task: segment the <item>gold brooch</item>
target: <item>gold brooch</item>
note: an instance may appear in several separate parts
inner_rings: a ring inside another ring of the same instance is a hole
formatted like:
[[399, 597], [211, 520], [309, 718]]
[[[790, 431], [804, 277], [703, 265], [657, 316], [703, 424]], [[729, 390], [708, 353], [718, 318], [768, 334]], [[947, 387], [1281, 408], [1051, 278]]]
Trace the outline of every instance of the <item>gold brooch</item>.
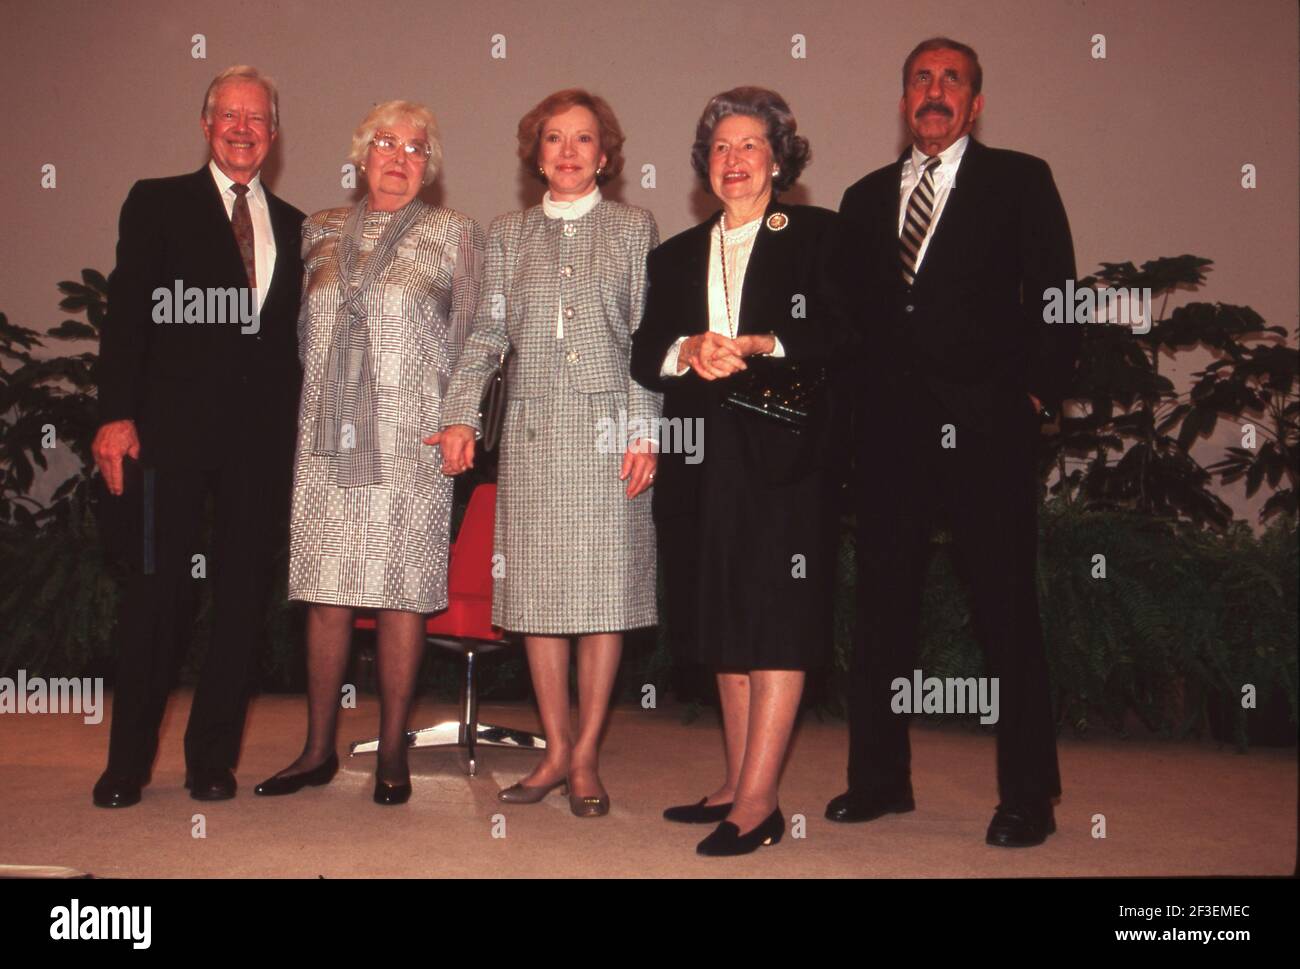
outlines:
[[766, 223], [769, 229], [773, 231], [779, 231], [783, 229], [788, 225], [789, 221], [788, 217], [783, 213], [777, 212], [769, 216]]

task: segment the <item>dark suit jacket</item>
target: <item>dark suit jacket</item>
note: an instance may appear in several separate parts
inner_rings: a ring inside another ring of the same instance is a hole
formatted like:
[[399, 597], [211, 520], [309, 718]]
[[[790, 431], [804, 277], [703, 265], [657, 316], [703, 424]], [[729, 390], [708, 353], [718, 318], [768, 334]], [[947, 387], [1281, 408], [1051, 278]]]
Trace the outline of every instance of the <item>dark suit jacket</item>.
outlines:
[[[836, 241], [837, 215], [818, 207], [781, 204], [774, 200], [766, 210], [751, 253], [742, 289], [737, 335], [772, 333], [781, 341], [788, 362], [825, 363], [849, 335], [844, 322], [835, 312], [828, 288], [835, 283], [825, 270]], [[734, 387], [733, 378], [706, 382], [691, 370], [681, 377], [661, 378], [659, 373], [665, 354], [678, 337], [705, 333], [708, 328], [708, 272], [713, 228], [721, 213], [673, 237], [652, 250], [648, 258], [648, 286], [644, 315], [633, 339], [631, 375], [646, 388], [663, 392], [664, 419], [706, 419], [703, 454], [708, 461], [708, 415]], [[694, 512], [704, 463], [688, 464], [684, 453], [661, 453], [652, 502], [657, 518]], [[792, 443], [799, 443], [802, 459], [816, 461], [820, 439], [807, 448], [809, 434], [822, 439], [829, 420], [823, 416], [818, 426], [799, 441], [793, 433], [760, 416], [746, 419], [752, 445], [778, 463], [789, 463]], [[778, 212], [789, 221], [775, 231], [767, 220]], [[802, 318], [793, 315], [796, 295], [804, 297]]]
[[1069, 224], [1047, 163], [1023, 153], [987, 147], [971, 138], [913, 287], [906, 286], [900, 272], [898, 225], [902, 166], [911, 148], [893, 164], [869, 174], [846, 191], [841, 204], [846, 243], [837, 254], [841, 278], [857, 282], [857, 314], [864, 360], [882, 378], [855, 382], [859, 401], [887, 402], [898, 383], [921, 384], [957, 417], [980, 431], [992, 432], [1007, 400], [1022, 406], [1030, 392], [1054, 411], [1068, 394], [1082, 336], [1078, 325], [1043, 323], [1043, 289], [1063, 286], [1076, 275]]
[[98, 371], [100, 422], [128, 419], [136, 421], [143, 463], [159, 466], [214, 467], [228, 461], [249, 461], [272, 455], [290, 460], [300, 380], [296, 329], [302, 282], [301, 231], [304, 214], [265, 190], [276, 248], [275, 266], [256, 335], [242, 333], [239, 323], [154, 323], [155, 288], [173, 290], [178, 279], [185, 287], [212, 288], [247, 287], [247, 277], [230, 222], [207, 164], [198, 173], [136, 182], [121, 209], [116, 267], [110, 276], [107, 314], [102, 330]]

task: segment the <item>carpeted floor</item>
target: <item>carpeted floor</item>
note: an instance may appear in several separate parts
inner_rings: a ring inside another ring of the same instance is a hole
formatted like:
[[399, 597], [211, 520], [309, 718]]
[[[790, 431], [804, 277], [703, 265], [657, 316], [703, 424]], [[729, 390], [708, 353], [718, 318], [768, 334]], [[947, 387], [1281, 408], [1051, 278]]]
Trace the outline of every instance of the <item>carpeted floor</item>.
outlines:
[[[1065, 795], [1057, 809], [1058, 833], [1037, 849], [1009, 850], [984, 846], [983, 835], [996, 801], [993, 740], [958, 727], [913, 726], [913, 774], [918, 810], [860, 825], [836, 825], [822, 818], [826, 800], [843, 790], [847, 739], [843, 723], [805, 718], [781, 790], [785, 815], [805, 815], [804, 835], [737, 859], [699, 859], [693, 847], [711, 828], [665, 823], [659, 814], [666, 805], [695, 801], [721, 781], [721, 737], [712, 711], [685, 725], [681, 709], [617, 708], [603, 748], [602, 777], [612, 797], [612, 813], [603, 819], [575, 819], [558, 792], [536, 806], [508, 806], [496, 801], [496, 791], [526, 774], [536, 753], [484, 749], [478, 777], [466, 777], [456, 751], [413, 751], [413, 798], [403, 807], [380, 807], [371, 802], [373, 755], [348, 759], [332, 785], [273, 800], [254, 797], [251, 788], [297, 756], [304, 732], [305, 710], [302, 697], [261, 696], [251, 708], [236, 800], [196, 803], [183, 788], [182, 738], [191, 695], [173, 697], [152, 782], [138, 806], [113, 812], [92, 807], [89, 791], [105, 763], [109, 718], [91, 727], [74, 715], [6, 714], [0, 720], [0, 865], [62, 865], [104, 877], [584, 877], [914, 877], [1291, 874], [1296, 870], [1297, 768], [1295, 749], [1256, 749], [1245, 755], [1211, 743], [1061, 739], [1060, 753]], [[378, 715], [376, 699], [362, 696], [358, 709], [344, 712], [339, 746], [373, 734]], [[484, 721], [537, 730], [532, 706], [504, 705], [483, 708]], [[454, 715], [451, 706], [424, 702], [411, 723], [420, 727]], [[1102, 815], [1106, 837], [1093, 837]]]

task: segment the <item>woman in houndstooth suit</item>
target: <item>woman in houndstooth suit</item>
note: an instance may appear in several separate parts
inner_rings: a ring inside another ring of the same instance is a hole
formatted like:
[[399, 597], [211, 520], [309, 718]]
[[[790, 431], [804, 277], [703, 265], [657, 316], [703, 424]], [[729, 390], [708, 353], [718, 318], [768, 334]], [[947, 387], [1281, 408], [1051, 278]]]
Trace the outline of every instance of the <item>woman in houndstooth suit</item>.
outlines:
[[436, 175], [441, 156], [435, 119], [424, 106], [398, 100], [374, 107], [353, 136], [352, 158], [367, 181], [367, 197], [355, 206], [318, 212], [303, 223], [305, 277], [298, 344], [304, 372], [291, 519], [289, 598], [310, 603], [307, 618], [309, 718], [307, 740], [299, 760], [255, 789], [261, 795], [287, 794], [331, 779], [339, 764], [334, 749], [339, 695], [348, 660], [355, 607], [377, 610], [381, 724], [374, 799], [381, 804], [401, 803], [410, 796], [405, 725], [424, 649], [424, 614], [445, 608], [452, 483], [441, 472], [441, 455], [422, 440], [439, 426], [443, 392], [471, 324], [482, 270], [483, 234], [477, 223], [456, 211], [424, 205], [415, 195]]
[[[541, 205], [497, 218], [490, 228], [484, 281], [473, 329], [444, 402], [442, 433], [429, 439], [442, 444], [445, 470], [452, 475], [471, 467], [484, 388], [507, 350], [507, 405], [501, 437], [495, 547], [505, 560], [494, 585], [493, 622], [523, 635], [548, 746], [545, 758], [525, 780], [501, 792], [502, 801], [534, 803], [567, 780], [572, 811], [580, 817], [607, 814], [610, 802], [597, 774], [598, 744], [621, 651], [622, 631], [656, 624], [655, 543], [649, 496], [656, 460], [652, 447], [662, 398], [629, 378], [630, 341], [642, 315], [647, 254], [658, 242], [657, 224], [647, 210], [602, 199], [598, 185], [620, 173], [623, 135], [606, 102], [582, 90], [564, 90], [543, 100], [519, 122], [519, 153], [526, 170], [549, 186]], [[578, 636], [579, 725], [576, 739], [571, 738], [568, 688], [569, 636]]]

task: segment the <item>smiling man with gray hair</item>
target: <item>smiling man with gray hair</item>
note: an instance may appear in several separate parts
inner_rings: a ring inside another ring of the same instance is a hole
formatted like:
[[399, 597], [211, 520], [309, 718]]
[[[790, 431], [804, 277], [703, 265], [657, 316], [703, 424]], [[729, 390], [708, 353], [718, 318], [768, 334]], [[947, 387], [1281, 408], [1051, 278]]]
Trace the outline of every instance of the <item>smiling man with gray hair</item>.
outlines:
[[[273, 82], [254, 68], [241, 65], [224, 70], [208, 85], [199, 120], [211, 159], [192, 174], [138, 181], [121, 209], [116, 267], [109, 279], [108, 313], [102, 331], [99, 370], [100, 425], [92, 449], [106, 488], [108, 518], [116, 522], [130, 568], [115, 634], [119, 653], [107, 769], [93, 789], [95, 805], [120, 808], [138, 802], [151, 771], [167, 697], [192, 626], [200, 582], [213, 582], [212, 630], [185, 737], [187, 783], [195, 800], [233, 798], [251, 669], [263, 625], [265, 595], [271, 584], [272, 542], [284, 517], [299, 380], [296, 333], [302, 274], [300, 235], [304, 215], [262, 186], [260, 172], [279, 131], [278, 98]], [[203, 510], [213, 500], [212, 542], [202, 545]], [[199, 293], [182, 308], [171, 293]]]

